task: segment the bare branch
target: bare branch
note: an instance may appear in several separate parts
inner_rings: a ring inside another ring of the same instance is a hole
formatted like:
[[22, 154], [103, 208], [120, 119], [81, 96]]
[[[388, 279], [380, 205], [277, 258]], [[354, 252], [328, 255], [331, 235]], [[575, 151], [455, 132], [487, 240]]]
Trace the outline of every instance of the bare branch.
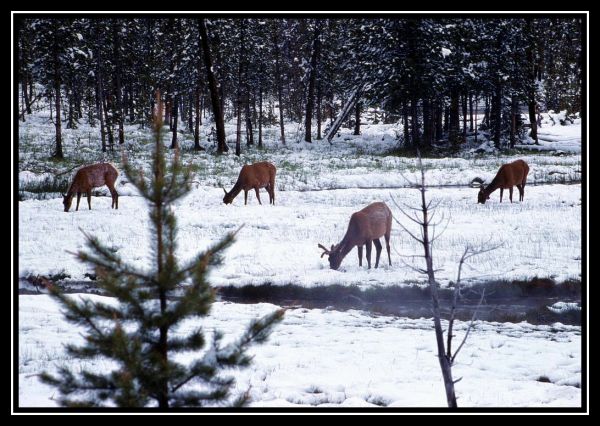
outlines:
[[400, 225], [404, 231], [408, 233], [411, 237], [420, 243], [423, 244], [423, 240], [418, 238], [417, 236], [416, 236], [409, 230], [400, 222], [396, 219], [394, 217], [394, 219], [398, 225]]
[[473, 326], [477, 314], [480, 307], [483, 302], [485, 294], [485, 287], [482, 292], [480, 300], [474, 312], [466, 332], [464, 337], [461, 343], [452, 357], [451, 357], [450, 362], [451, 366], [453, 364], [456, 357], [462, 348], [468, 337]]

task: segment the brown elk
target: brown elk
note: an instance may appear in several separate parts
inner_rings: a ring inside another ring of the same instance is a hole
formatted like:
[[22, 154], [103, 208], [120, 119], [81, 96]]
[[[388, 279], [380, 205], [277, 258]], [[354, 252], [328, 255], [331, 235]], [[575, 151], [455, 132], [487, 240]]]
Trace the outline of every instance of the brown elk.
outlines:
[[362, 266], [362, 246], [366, 244], [366, 256], [369, 270], [371, 267], [371, 254], [372, 242], [375, 246], [376, 250], [376, 257], [375, 268], [378, 267], [382, 246], [379, 238], [384, 236], [387, 250], [389, 264], [391, 267], [390, 247], [389, 243], [390, 239], [392, 219], [392, 213], [386, 204], [382, 202], [375, 202], [361, 210], [352, 214], [346, 234], [340, 243], [336, 245], [332, 245], [330, 250], [319, 244], [317, 246], [323, 250], [321, 257], [328, 255], [331, 269], [337, 270], [341, 264], [346, 255], [356, 246], [358, 247], [359, 266]]
[[519, 191], [519, 201], [523, 201], [524, 197], [524, 190], [529, 169], [529, 167], [525, 161], [521, 160], [515, 160], [517, 161], [502, 165], [491, 183], [486, 188], [482, 183], [478, 196], [478, 203], [485, 204], [486, 200], [490, 198], [490, 194], [499, 188], [500, 190], [500, 202], [502, 202], [503, 190], [505, 189], [509, 189], [509, 198], [512, 204], [513, 185], [514, 187], [516, 185]]
[[260, 199], [259, 188], [265, 188], [269, 194], [270, 204], [275, 204], [275, 181], [276, 167], [272, 164], [268, 162], [260, 162], [253, 164], [243, 166], [239, 174], [238, 179], [233, 188], [228, 192], [223, 188], [225, 195], [222, 201], [226, 204], [231, 204], [236, 196], [243, 190], [244, 191], [245, 205], [247, 204], [248, 191], [254, 188], [259, 204], [262, 204]]
[[79, 206], [81, 195], [83, 193], [87, 194], [88, 206], [91, 211], [91, 199], [92, 189], [106, 185], [111, 193], [112, 201], [111, 208], [118, 208], [118, 194], [114, 186], [118, 175], [117, 169], [111, 163], [99, 163], [83, 167], [76, 172], [74, 179], [66, 194], [63, 194], [64, 211], [68, 212], [71, 206], [74, 195], [77, 194], [76, 212]]

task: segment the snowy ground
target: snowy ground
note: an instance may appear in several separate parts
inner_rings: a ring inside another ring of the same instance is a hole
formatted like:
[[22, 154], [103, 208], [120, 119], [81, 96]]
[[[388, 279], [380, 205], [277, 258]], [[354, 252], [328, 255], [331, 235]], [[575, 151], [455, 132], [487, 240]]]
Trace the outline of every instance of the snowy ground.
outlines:
[[[249, 196], [249, 205], [243, 206], [243, 195], [227, 206], [222, 203], [222, 189], [200, 186], [178, 204], [176, 210], [179, 227], [179, 256], [187, 260], [223, 236], [224, 232], [235, 230], [244, 223], [235, 243], [227, 252], [224, 265], [213, 273], [212, 282], [217, 285], [277, 284], [295, 284], [307, 287], [328, 284], [356, 284], [362, 287], [411, 283], [424, 279], [401, 262], [401, 256], [419, 255], [423, 249], [393, 222], [392, 229], [392, 267], [388, 266], [384, 248], [380, 269], [359, 268], [355, 249], [346, 257], [339, 271], [330, 270], [326, 258], [321, 259], [317, 243], [328, 245], [339, 242], [345, 233], [350, 215], [369, 203], [380, 200], [386, 201], [398, 219], [416, 232], [409, 220], [403, 217], [390, 201], [390, 197], [411, 205], [416, 205], [418, 192], [412, 189], [294, 191], [276, 192], [276, 206], [269, 206], [266, 191], [262, 196], [264, 205], [258, 205], [253, 192]], [[506, 190], [502, 204], [497, 191], [485, 205], [476, 204], [477, 189], [468, 188], [432, 188], [428, 193], [431, 198], [440, 202], [437, 215], [449, 218], [450, 223], [434, 247], [436, 266], [442, 269], [436, 276], [444, 283], [455, 279], [457, 260], [466, 245], [503, 245], [496, 250], [477, 257], [473, 269], [466, 270], [465, 279], [477, 278], [481, 280], [550, 277], [560, 281], [570, 278], [580, 279], [581, 269], [581, 185], [544, 185], [526, 187], [524, 203], [508, 203]], [[148, 264], [149, 233], [147, 208], [142, 198], [122, 196], [117, 210], [110, 210], [110, 197], [93, 197], [91, 212], [83, 199], [80, 211], [63, 213], [61, 199], [23, 201], [19, 203], [19, 276], [66, 273], [78, 281], [92, 271], [68, 254], [84, 247], [83, 231], [97, 236], [126, 260], [141, 267]]]
[[[400, 126], [375, 124], [362, 126], [362, 136], [352, 136], [347, 128], [333, 142], [295, 143], [303, 134], [297, 124], [286, 125], [288, 145], [278, 143], [276, 126], [265, 130], [265, 148], [243, 146], [243, 156], [213, 154], [214, 146], [206, 143], [210, 123], [202, 127], [202, 144], [209, 152], [192, 153], [190, 134], [180, 133], [181, 157], [195, 172], [195, 189], [175, 206], [179, 229], [179, 256], [183, 261], [243, 224], [236, 243], [227, 251], [224, 265], [212, 273], [211, 282], [218, 286], [258, 284], [295, 284], [307, 287], [334, 284], [368, 287], [422, 283], [424, 279], [400, 261], [423, 250], [394, 223], [392, 227], [392, 267], [387, 266], [384, 250], [381, 269], [359, 269], [355, 250], [348, 255], [339, 271], [331, 271], [316, 244], [336, 244], [344, 235], [350, 215], [373, 201], [385, 201], [406, 227], [413, 225], [395, 209], [390, 197], [415, 206], [418, 194], [406, 182], [417, 174], [415, 159], [394, 155]], [[523, 149], [542, 152], [480, 155], [469, 152], [478, 145], [468, 147], [457, 157], [424, 160], [429, 186], [428, 196], [439, 202], [438, 217], [450, 218], [449, 225], [434, 247], [437, 276], [443, 284], [455, 279], [456, 263], [466, 244], [503, 244], [499, 249], [478, 257], [462, 274], [465, 281], [541, 277], [581, 279], [581, 184], [575, 183], [581, 179], [581, 123], [569, 126], [553, 126], [546, 122], [540, 130], [540, 146], [523, 145]], [[376, 316], [354, 311], [290, 309], [268, 343], [254, 349], [255, 359], [250, 370], [236, 372], [239, 392], [249, 389], [254, 406], [445, 406], [431, 320]], [[19, 142], [18, 265], [19, 277], [65, 273], [73, 280], [83, 280], [90, 271], [70, 254], [84, 247], [83, 231], [97, 236], [127, 261], [144, 268], [148, 263], [149, 239], [147, 207], [124, 177], [119, 180], [120, 210], [110, 210], [110, 197], [93, 197], [91, 212], [84, 198], [80, 211], [64, 213], [58, 188], [43, 194], [28, 191], [41, 181], [56, 185], [55, 173], [66, 172], [58, 183], [65, 185], [75, 166], [108, 159], [119, 165], [120, 153], [100, 154], [97, 130], [87, 126], [63, 131], [66, 162], [49, 161], [53, 146], [53, 127], [42, 111], [19, 127]], [[581, 402], [581, 327], [480, 322], [460, 355], [454, 376], [464, 378], [457, 386], [460, 406], [517, 407], [579, 406]], [[21, 406], [53, 406], [54, 390], [38, 382], [36, 373], [66, 364], [78, 369], [82, 363], [66, 356], [61, 344], [82, 339], [77, 329], [64, 322], [56, 305], [45, 295], [19, 296], [19, 393]], [[476, 176], [490, 182], [500, 165], [520, 157], [531, 167], [523, 203], [509, 203], [507, 190], [501, 205], [497, 191], [485, 205], [476, 204], [477, 189], [467, 187]], [[222, 205], [222, 186], [231, 189], [243, 164], [269, 160], [277, 166], [276, 206], [269, 206], [267, 193], [261, 192], [262, 207], [251, 192], [248, 206], [243, 206], [243, 193], [229, 206]], [[236, 334], [250, 318], [274, 310], [274, 305], [217, 303], [205, 326]], [[131, 162], [146, 168], [151, 148], [147, 131], [126, 125], [126, 150]], [[96, 361], [91, 367], [107, 368], [106, 362]], [[234, 128], [229, 124], [227, 134], [234, 135]]]
[[[439, 366], [435, 354], [435, 341], [431, 319], [411, 319], [369, 315], [356, 311], [341, 312], [316, 309], [290, 309], [264, 345], [253, 347], [254, 360], [248, 370], [234, 371], [238, 393], [249, 389], [253, 407], [287, 407], [310, 406], [373, 407], [380, 406], [423, 407], [433, 406], [444, 407], [446, 403]], [[529, 324], [494, 323], [478, 322], [458, 357], [453, 371], [455, 378], [463, 377], [456, 386], [459, 406], [466, 407], [573, 407], [581, 406], [581, 327], [557, 325], [547, 326], [533, 326]], [[56, 390], [39, 382], [36, 375], [45, 370], [51, 372], [58, 366], [66, 365], [75, 370], [82, 368], [110, 368], [106, 361], [99, 360], [83, 363], [66, 355], [62, 344], [82, 341], [80, 330], [65, 322], [55, 302], [45, 295], [27, 296], [21, 294], [19, 316], [19, 403], [21, 407], [42, 406], [55, 406]], [[267, 304], [244, 305], [228, 303], [215, 303], [211, 315], [203, 324], [206, 331], [220, 329], [230, 340], [254, 317], [270, 312], [277, 307]], [[184, 334], [197, 326], [198, 320], [183, 325], [180, 331]], [[463, 336], [466, 323], [457, 323], [457, 339]], [[101, 296], [83, 295], [96, 300]]]
[[[188, 258], [218, 239], [226, 232], [245, 225], [238, 235], [238, 242], [229, 250], [224, 267], [214, 273], [213, 281], [216, 285], [277, 284], [321, 285], [326, 284], [390, 285], [418, 281], [422, 278], [400, 262], [400, 256], [420, 254], [422, 249], [394, 224], [392, 242], [393, 266], [370, 271], [358, 268], [355, 251], [350, 253], [339, 272], [329, 270], [326, 260], [319, 257], [318, 243], [329, 245], [339, 242], [344, 235], [350, 215], [373, 201], [386, 201], [404, 225], [412, 225], [392, 204], [391, 198], [416, 206], [416, 192], [406, 186], [418, 175], [415, 159], [393, 155], [400, 126], [379, 124], [363, 125], [361, 136], [353, 136], [344, 128], [331, 145], [323, 141], [295, 143], [294, 136], [301, 137], [296, 125], [288, 124], [288, 145], [277, 143], [277, 126], [265, 129], [265, 148], [243, 146], [243, 156], [227, 155], [218, 156], [208, 152], [195, 153], [188, 150], [191, 143], [189, 134], [180, 134], [183, 161], [194, 169], [195, 190], [178, 204], [180, 257]], [[558, 184], [577, 182], [581, 177], [581, 126], [579, 122], [570, 126], [550, 125], [562, 117], [547, 114], [539, 133], [554, 132], [559, 135], [556, 144], [570, 143], [569, 153], [557, 156], [550, 153], [521, 155], [474, 155], [465, 150], [460, 157], [424, 159], [428, 185], [441, 186], [430, 190], [428, 196], [440, 202], [439, 213], [450, 220], [447, 230], [434, 249], [441, 282], [447, 282], [455, 277], [456, 261], [466, 244], [502, 244], [502, 248], [477, 258], [477, 268], [467, 272], [466, 279], [477, 277], [482, 280], [545, 277], [561, 280], [581, 277], [581, 186]], [[109, 197], [93, 197], [93, 211], [88, 211], [84, 198], [80, 212], [63, 213], [60, 193], [47, 193], [38, 200], [40, 194], [22, 192], [19, 207], [19, 275], [67, 273], [73, 280], [81, 280], [89, 271], [69, 254], [83, 247], [84, 238], [79, 229], [94, 235], [115, 248], [124, 259], [139, 265], [145, 265], [148, 243], [147, 208], [123, 175], [116, 186], [121, 195], [119, 211], [110, 210]], [[51, 182], [53, 166], [65, 171], [84, 162], [112, 160], [118, 164], [119, 156], [99, 153], [96, 130], [82, 124], [79, 129], [67, 129], [64, 136], [65, 154], [70, 160], [59, 167], [48, 161], [53, 129], [42, 111], [20, 126], [19, 187], [23, 190], [42, 181]], [[249, 206], [243, 206], [243, 193], [229, 207], [222, 204], [222, 186], [231, 189], [243, 164], [265, 160], [277, 165], [276, 206], [269, 206], [266, 191], [262, 192], [263, 206], [258, 206], [253, 191], [249, 195]], [[526, 159], [530, 167], [524, 203], [509, 203], [507, 190], [500, 205], [498, 190], [486, 205], [476, 205], [477, 189], [467, 187], [476, 176], [489, 183], [501, 165], [517, 158]], [[131, 162], [146, 168], [151, 147], [146, 130], [128, 125], [126, 149]], [[203, 127], [203, 142], [210, 128], [208, 124]], [[71, 172], [63, 175], [65, 189]], [[107, 195], [106, 187], [98, 191]]]

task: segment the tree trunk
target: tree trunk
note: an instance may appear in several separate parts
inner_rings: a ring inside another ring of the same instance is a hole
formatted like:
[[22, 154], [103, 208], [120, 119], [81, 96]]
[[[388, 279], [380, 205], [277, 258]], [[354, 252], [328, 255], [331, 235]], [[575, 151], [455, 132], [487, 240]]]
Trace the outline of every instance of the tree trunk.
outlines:
[[479, 99], [477, 93], [475, 96], [475, 107], [476, 111], [475, 116], [475, 123], [474, 127], [475, 133], [475, 144], [477, 144], [478, 136], [478, 113], [477, 115], [478, 103]]
[[281, 141], [284, 146], [286, 144], [285, 133], [284, 123], [283, 104], [283, 96], [282, 92], [283, 90], [281, 84], [278, 84], [278, 92], [279, 114], [279, 119], [280, 131]]
[[443, 114], [444, 110], [442, 101], [438, 101], [437, 103], [436, 120], [436, 132], [435, 141], [442, 139], [443, 135]]
[[172, 140], [170, 148], [173, 149], [178, 149], [177, 131], [178, 125], [179, 102], [180, 95], [176, 93], [173, 97], [174, 99], [173, 116], [172, 114], [173, 119]]
[[96, 127], [94, 111], [95, 105], [94, 101], [95, 95], [94, 96], [95, 89], [95, 85], [93, 86], [89, 86], [86, 90], [86, 97], [87, 111], [88, 117], [87, 117], [90, 127]]
[[486, 95], [485, 100], [485, 106], [483, 123], [482, 124], [486, 126], [488, 130], [489, 128], [490, 130], [490, 97]]
[[444, 119], [443, 132], [449, 133], [450, 109], [449, 106], [446, 106], [444, 109]]
[[167, 93], [165, 95], [165, 117], [164, 122], [169, 125], [169, 130], [172, 130], [172, 97], [170, 93], [170, 89], [167, 89]]
[[55, 121], [56, 143], [56, 149], [54, 155], [55, 158], [62, 159], [64, 158], [62, 147], [61, 111], [61, 94], [60, 65], [58, 45], [59, 41], [55, 32], [54, 38], [53, 55], [54, 74], [53, 79], [55, 102]]
[[254, 145], [253, 132], [253, 128], [250, 110], [250, 101], [248, 96], [245, 103], [246, 105], [245, 111], [246, 131], [246, 138], [247, 146], [251, 146]]
[[[236, 138], [235, 153], [236, 157], [241, 155], [241, 101], [239, 93], [236, 102], [236, 114], [237, 118], [236, 131]], [[238, 93], [240, 89], [238, 87]]]
[[464, 143], [466, 141], [467, 131], [467, 97], [465, 93], [463, 93], [462, 98], [462, 105], [463, 125], [463, 137], [462, 139]]
[[258, 123], [258, 146], [261, 147], [263, 146], [262, 133], [262, 128], [263, 106], [263, 98], [262, 77], [262, 73], [261, 75], [261, 82], [259, 86], [259, 102]]
[[198, 26], [201, 39], [204, 61], [211, 95], [211, 99], [217, 134], [217, 152], [222, 153], [227, 152], [229, 148], [226, 143], [225, 136], [223, 111], [219, 94], [219, 86], [213, 71], [212, 59], [208, 39], [206, 27], [204, 19], [198, 19]]
[[496, 148], [500, 149], [501, 125], [502, 95], [501, 90], [501, 86], [499, 82], [497, 82], [492, 98], [491, 113], [491, 127], [492, 139]]
[[122, 103], [122, 98], [121, 75], [122, 71], [120, 45], [121, 44], [120, 35], [119, 21], [115, 19], [113, 22], [113, 40], [115, 67], [115, 107], [116, 119], [118, 123], [118, 134], [119, 144], [124, 144], [123, 112]]
[[431, 127], [432, 119], [432, 112], [431, 103], [429, 99], [425, 98], [422, 100], [423, 110], [423, 138], [422, 142], [424, 146], [429, 147], [431, 146], [432, 134], [432, 125]]
[[133, 87], [131, 83], [130, 82], [129, 89], [130, 94], [129, 99], [129, 106], [130, 122], [133, 123], [135, 122], [135, 111], [134, 94]]
[[73, 117], [74, 111], [74, 102], [72, 93], [72, 89], [70, 89], [69, 85], [66, 85], [66, 96], [68, 104], [67, 121], [67, 129], [73, 129], [75, 128], [74, 121], [74, 115]]
[[360, 135], [360, 120], [361, 112], [360, 110], [361, 104], [360, 102], [356, 102], [355, 111], [355, 120], [354, 135]]
[[106, 127], [107, 133], [107, 139], [109, 148], [112, 152], [114, 149], [114, 144], [113, 123], [112, 116], [108, 113], [111, 109], [110, 98], [110, 93], [104, 93], [102, 97], [104, 101], [103, 110], [104, 110]]
[[458, 148], [460, 141], [460, 130], [459, 107], [459, 94], [457, 89], [453, 88], [450, 93], [449, 123], [449, 142], [454, 148]]
[[204, 149], [200, 146], [200, 122], [201, 118], [200, 97], [200, 89], [201, 88], [197, 87], [195, 93], [195, 109], [196, 111], [194, 129], [194, 150], [200, 150]]
[[[443, 330], [441, 324], [441, 314], [439, 305], [438, 284], [435, 279], [429, 235], [429, 221], [427, 205], [425, 199], [425, 188], [421, 187], [423, 219], [424, 226], [422, 226], [423, 232], [423, 243], [426, 262], [429, 287], [432, 300], [432, 305], [434, 325], [438, 352], [438, 358], [445, 386], [448, 407], [453, 408], [457, 407], [454, 386], [454, 382], [452, 376], [450, 361], [446, 355], [444, 345]], [[454, 98], [458, 98], [457, 94]]]
[[411, 127], [412, 143], [415, 147], [420, 145], [420, 130], [419, 126], [418, 105], [418, 99], [413, 96], [411, 99], [410, 111], [411, 115]]
[[[100, 123], [100, 131], [102, 148], [102, 152], [106, 152], [106, 138], [104, 121], [103, 110], [103, 106], [102, 93], [103, 93], [101, 76], [100, 72], [99, 63], [99, 58], [96, 65], [96, 108], [98, 119]], [[98, 59], [98, 52], [96, 52], [96, 56]]]
[[317, 126], [317, 140], [321, 140], [322, 138], [322, 116], [321, 112], [322, 96], [321, 84], [321, 80], [320, 78], [317, 84], [317, 102], [316, 106]]
[[188, 121], [188, 131], [191, 133], [195, 132], [194, 131], [194, 121], [193, 117], [194, 105], [195, 98], [194, 93], [192, 90], [189, 94], [188, 99], [188, 117], [187, 115]]
[[537, 132], [537, 119], [536, 115], [537, 109], [537, 104], [535, 98], [535, 92], [530, 92], [528, 102], [528, 107], [529, 119], [531, 127], [530, 136], [535, 142], [535, 144], [539, 145], [538, 137]]
[[22, 85], [22, 89], [25, 108], [26, 113], [30, 115], [32, 114], [31, 107], [30, 97], [28, 89], [28, 74], [26, 71], [24, 74]]
[[516, 128], [517, 106], [516, 97], [514, 94], [511, 96], [510, 119], [511, 119], [510, 134], [510, 147], [512, 150], [515, 146], [516, 140]]
[[308, 92], [306, 107], [305, 134], [305, 141], [310, 143], [312, 140], [311, 127], [314, 108], [314, 102], [315, 86], [317, 71], [317, 64], [320, 47], [320, 31], [317, 26], [314, 31], [313, 48], [312, 50]]
[[469, 105], [470, 121], [470, 125], [469, 129], [471, 133], [472, 132], [474, 131], [474, 118], [473, 113], [474, 115], [473, 108], [473, 95], [471, 92], [469, 95]]
[[409, 127], [408, 122], [408, 109], [406, 101], [403, 101], [402, 116], [403, 114], [403, 130], [404, 142], [405, 146], [410, 146], [412, 145], [410, 139]]
[[[536, 92], [536, 66], [537, 64], [534, 53], [534, 44], [532, 39], [529, 44], [526, 50], [529, 82], [528, 83], [528, 92], [527, 97], [529, 118], [531, 127], [530, 136], [535, 142], [536, 145], [539, 144], [537, 133], [537, 119], [536, 115], [537, 111]], [[533, 24], [531, 19], [527, 19], [527, 31], [532, 38], [533, 36]]]

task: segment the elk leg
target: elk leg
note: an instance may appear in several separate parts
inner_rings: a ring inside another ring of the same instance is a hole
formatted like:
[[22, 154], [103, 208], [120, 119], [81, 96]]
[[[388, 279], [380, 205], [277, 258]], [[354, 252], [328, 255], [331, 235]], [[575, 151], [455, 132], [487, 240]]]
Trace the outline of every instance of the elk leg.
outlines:
[[371, 269], [371, 254], [372, 244], [372, 240], [367, 240], [366, 245], [366, 256], [368, 264], [368, 269]]
[[504, 188], [500, 188], [500, 203], [502, 202], [503, 192]]
[[247, 197], [248, 191], [246, 190], [244, 190], [245, 204], [246, 206], [247, 204]]
[[[109, 192], [110, 190], [112, 200], [111, 207], [111, 208], [115, 208], [116, 201], [118, 196], [116, 190], [115, 191], [114, 187], [109, 187]], [[118, 209], [118, 206], [117, 207]]]
[[91, 209], [91, 200], [92, 192], [90, 189], [87, 193], [87, 198], [89, 209], [90, 211]]
[[379, 261], [382, 250], [382, 246], [380, 240], [378, 239], [374, 239], [373, 242], [375, 246], [376, 252], [376, 257], [375, 268], [378, 268]]
[[273, 206], [275, 203], [275, 191], [274, 176], [273, 176], [270, 182], [271, 196], [272, 196]]
[[389, 264], [391, 266], [390, 246], [389, 242], [390, 240], [390, 234], [386, 234], [385, 236], [386, 248], [388, 256]]
[[78, 211], [79, 205], [80, 204], [81, 192], [77, 192], [77, 198], [76, 211]]
[[513, 191], [513, 187], [510, 187], [509, 190], [509, 198], [511, 203], [513, 202], [512, 199]]
[[357, 246], [359, 262], [359, 267], [362, 267], [362, 245], [358, 245], [360, 246]]
[[259, 188], [257, 186], [255, 189], [256, 196], [260, 205], [262, 205], [260, 198], [259, 192]]
[[523, 201], [524, 195], [524, 185], [522, 184], [517, 186], [519, 190], [519, 201]]

